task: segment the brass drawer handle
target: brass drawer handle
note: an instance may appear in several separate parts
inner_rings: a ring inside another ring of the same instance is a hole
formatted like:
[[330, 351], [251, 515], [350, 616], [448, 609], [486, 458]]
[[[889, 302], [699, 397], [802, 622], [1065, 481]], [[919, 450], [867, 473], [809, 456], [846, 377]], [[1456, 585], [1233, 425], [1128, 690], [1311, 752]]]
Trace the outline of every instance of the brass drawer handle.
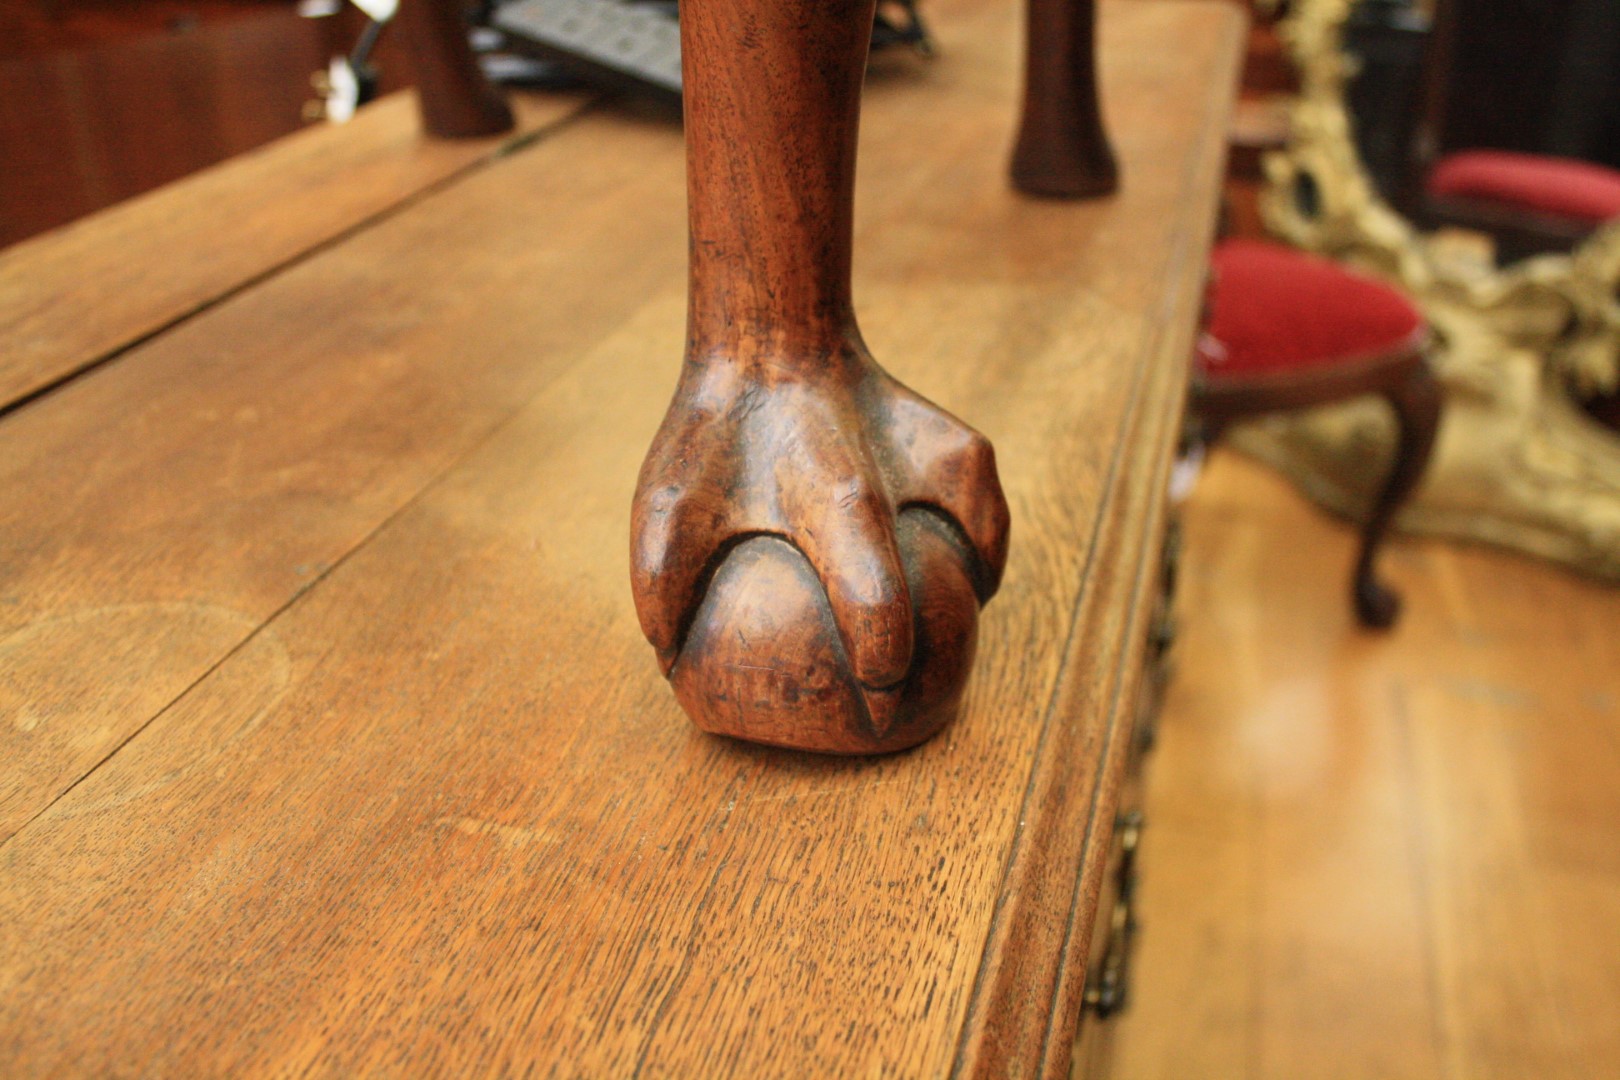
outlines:
[[1143, 822], [1140, 811], [1132, 811], [1120, 816], [1116, 826], [1120, 839], [1121, 853], [1118, 894], [1111, 912], [1108, 943], [1099, 969], [1084, 991], [1083, 1004], [1100, 1019], [1107, 1019], [1123, 1010], [1128, 1003], [1129, 991], [1130, 958], [1134, 937], [1138, 929], [1134, 908], [1134, 894], [1138, 876], [1136, 860]]
[[1161, 594], [1172, 601], [1175, 596], [1179, 580], [1180, 566], [1184, 543], [1183, 526], [1179, 516], [1172, 514], [1167, 523], [1161, 552], [1160, 581]]
[[1155, 599], [1147, 630], [1143, 677], [1135, 725], [1135, 750], [1138, 757], [1147, 753], [1154, 746], [1158, 716], [1174, 665], [1173, 652], [1178, 633], [1174, 599], [1182, 539], [1180, 520], [1172, 516], [1167, 526], [1162, 557], [1159, 594]]
[[1150, 654], [1155, 662], [1162, 660], [1169, 652], [1177, 639], [1178, 631], [1178, 622], [1168, 602], [1164, 600], [1156, 614], [1150, 633]]
[[1121, 875], [1134, 879], [1135, 873], [1134, 861], [1138, 851], [1142, 830], [1145, 824], [1144, 816], [1140, 810], [1130, 810], [1119, 816], [1116, 823], [1122, 857]]

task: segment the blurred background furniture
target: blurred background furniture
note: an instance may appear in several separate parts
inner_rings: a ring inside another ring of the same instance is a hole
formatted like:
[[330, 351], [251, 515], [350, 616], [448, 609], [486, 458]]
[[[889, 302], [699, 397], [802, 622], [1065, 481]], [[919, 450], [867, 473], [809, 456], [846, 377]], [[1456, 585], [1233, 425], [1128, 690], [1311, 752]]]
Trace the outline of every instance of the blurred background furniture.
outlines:
[[1263, 241], [1233, 239], [1220, 242], [1212, 256], [1209, 324], [1198, 344], [1191, 402], [1206, 440], [1213, 443], [1227, 424], [1259, 415], [1318, 406], [1370, 394], [1381, 396], [1394, 411], [1399, 430], [1386, 475], [1365, 518], [1350, 590], [1354, 612], [1364, 626], [1383, 629], [1394, 625], [1400, 610], [1399, 596], [1378, 580], [1374, 561], [1395, 515], [1421, 478], [1438, 430], [1440, 394], [1424, 359], [1429, 333], [1421, 314], [1396, 290], [1321, 258]]
[[1546, 251], [1569, 251], [1607, 222], [1620, 217], [1620, 170], [1575, 159], [1497, 150], [1463, 150], [1439, 158], [1424, 180], [1424, 216], [1436, 225], [1454, 225], [1486, 232], [1493, 237], [1497, 262], [1506, 263]]
[[[1423, 231], [1458, 230], [1486, 239], [1490, 258], [1502, 269], [1539, 254], [1571, 252], [1620, 214], [1620, 6], [1605, 0], [1358, 0], [1344, 22], [1343, 45], [1356, 67], [1344, 90], [1360, 160], [1382, 197]], [[1620, 387], [1585, 378], [1574, 390], [1583, 409], [1601, 423], [1620, 432]], [[1286, 120], [1271, 124], [1265, 149], [1279, 149], [1286, 137]]]
[[[0, 170], [0, 248], [255, 148], [308, 124], [303, 109], [315, 96], [309, 77], [352, 47], [366, 19], [346, 2], [331, 4], [332, 15], [303, 18], [293, 3], [276, 0], [148, 0], [138, 3], [85, 0], [19, 0], [0, 9], [0, 140], [6, 163]], [[389, 35], [379, 45], [385, 94], [411, 84], [399, 38]]]
[[1620, 7], [1603, 0], [1557, 0], [1533, 4], [1471, 0], [1359, 0], [1345, 22], [1343, 44], [1359, 67], [1346, 92], [1362, 161], [1384, 198], [1424, 228], [1461, 227], [1491, 235], [1500, 266], [1543, 252], [1569, 251], [1606, 220], [1620, 215], [1620, 105]]
[[[483, 71], [502, 85], [556, 88], [590, 85], [605, 69], [555, 47], [536, 57], [530, 43], [500, 29], [499, 16], [536, 6], [503, 0], [404, 0], [383, 33], [351, 0], [14, 0], [0, 6], [0, 141], [7, 166], [0, 170], [0, 248], [263, 145], [316, 121], [347, 118], [358, 104], [421, 84], [424, 121], [436, 135], [473, 138], [503, 130], [509, 119], [484, 78], [474, 77], [468, 27]], [[932, 40], [913, 0], [879, 0], [871, 46], [885, 54], [932, 53]], [[674, 0], [538, 0], [540, 10], [557, 12], [618, 10], [674, 24]], [[626, 62], [650, 63], [642, 42], [620, 41], [598, 17], [573, 46], [630, 50]], [[676, 67], [671, 100], [679, 101], [678, 47], [660, 60]], [[390, 0], [367, 0], [370, 10], [386, 12]]]
[[[1615, 212], [1620, 163], [1620, 8], [1605, 0], [1359, 0], [1347, 8], [1341, 40], [1356, 69], [1344, 88], [1360, 159], [1383, 199], [1426, 229], [1458, 225], [1490, 234], [1502, 265], [1541, 252], [1569, 250]], [[1261, 156], [1286, 142], [1286, 111], [1276, 106], [1299, 86], [1275, 24], [1287, 3], [1256, 2], [1233, 152], [1231, 183], [1238, 235], [1260, 235], [1264, 229], [1250, 209]]]
[[[1298, 73], [1299, 91], [1287, 101], [1285, 147], [1265, 153], [1258, 208], [1267, 231], [1280, 240], [1375, 275], [1408, 295], [1434, 329], [1436, 343], [1431, 358], [1448, 404], [1426, 482], [1398, 516], [1401, 528], [1504, 545], [1612, 579], [1620, 579], [1620, 437], [1583, 410], [1620, 383], [1620, 221], [1604, 225], [1567, 255], [1541, 255], [1498, 268], [1474, 246], [1458, 247], [1455, 230], [1425, 233], [1381, 193], [1363, 162], [1347, 94], [1361, 63], [1345, 49], [1345, 32], [1356, 6], [1349, 0], [1295, 0], [1275, 29]], [[1374, 504], [1379, 477], [1367, 465], [1389, 453], [1399, 436], [1387, 413], [1362, 401], [1291, 414], [1271, 414], [1234, 430], [1231, 441], [1284, 471], [1304, 492], [1331, 509], [1358, 518]]]

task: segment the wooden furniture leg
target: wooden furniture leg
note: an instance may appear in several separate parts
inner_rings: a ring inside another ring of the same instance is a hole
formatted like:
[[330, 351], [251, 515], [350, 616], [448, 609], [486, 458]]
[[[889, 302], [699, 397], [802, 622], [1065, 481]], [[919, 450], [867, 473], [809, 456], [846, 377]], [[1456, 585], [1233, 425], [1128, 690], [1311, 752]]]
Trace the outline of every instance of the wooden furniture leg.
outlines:
[[834, 753], [884, 752], [913, 745], [931, 736], [953, 716], [971, 664], [978, 609], [998, 587], [1007, 551], [1008, 515], [991, 446], [983, 437], [893, 379], [872, 360], [855, 323], [850, 290], [853, 191], [858, 109], [874, 0], [686, 0], [682, 15], [690, 238], [688, 342], [674, 398], [643, 466], [633, 507], [632, 584], [640, 621], [681, 704], [701, 729], [753, 741]]
[[1213, 445], [1231, 422], [1271, 412], [1310, 408], [1364, 394], [1379, 394], [1392, 405], [1399, 428], [1394, 458], [1362, 530], [1361, 544], [1351, 578], [1351, 597], [1358, 620], [1371, 629], [1388, 629], [1397, 621], [1401, 608], [1400, 597], [1377, 578], [1376, 557], [1396, 516], [1424, 474], [1436, 438], [1443, 402], [1441, 389], [1418, 347], [1370, 362], [1353, 365], [1346, 371], [1313, 371], [1304, 375], [1214, 382], [1195, 379], [1191, 402], [1204, 443]]
[[1394, 410], [1399, 426], [1394, 461], [1367, 519], [1352, 582], [1352, 597], [1359, 620], [1369, 627], [1383, 629], [1393, 626], [1400, 612], [1400, 597], [1376, 577], [1375, 558], [1392, 522], [1422, 477], [1436, 438], [1442, 402], [1440, 387], [1425, 363], [1413, 365], [1406, 377], [1383, 394]]
[[1012, 178], [1017, 189], [1032, 195], [1063, 198], [1087, 198], [1110, 194], [1118, 188], [1118, 167], [1103, 124], [1096, 81], [1095, 0], [1027, 0], [1025, 87], [1022, 122], [1012, 161]]
[[432, 135], [445, 138], [466, 138], [498, 134], [511, 129], [515, 120], [503, 95], [484, 75], [468, 41], [467, 0], [403, 0], [397, 18], [414, 63], [423, 127]]

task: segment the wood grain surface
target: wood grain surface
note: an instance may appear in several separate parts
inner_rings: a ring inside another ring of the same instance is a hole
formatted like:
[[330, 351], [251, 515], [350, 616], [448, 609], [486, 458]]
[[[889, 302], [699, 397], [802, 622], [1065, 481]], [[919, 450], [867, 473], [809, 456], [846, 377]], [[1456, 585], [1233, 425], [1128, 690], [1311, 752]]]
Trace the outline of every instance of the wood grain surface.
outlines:
[[0, 482], [14, 496], [0, 503], [8, 573], [0, 623], [25, 686], [49, 686], [46, 708], [67, 720], [34, 730], [0, 724], [0, 836], [10, 832], [95, 766], [295, 596], [310, 586], [554, 376], [642, 303], [647, 292], [682, 274], [681, 210], [679, 137], [669, 125], [624, 121], [584, 137], [569, 128], [559, 153], [526, 152], [417, 202], [387, 222], [285, 271], [9, 416], [0, 425]]
[[462, 142], [423, 138], [412, 91], [375, 102], [348, 124], [315, 126], [177, 183], [0, 251], [0, 409], [63, 380], [380, 215], [463, 170], [487, 160], [520, 137], [531, 137], [583, 109], [587, 98], [577, 94], [514, 94], [517, 128], [507, 137]]
[[0, 421], [0, 476], [25, 497], [0, 519], [10, 558], [0, 643], [8, 667], [0, 748], [10, 833], [0, 857], [0, 1055], [13, 1073], [294, 1074], [536, 1072], [569, 1075], [1065, 1074], [1158, 544], [1159, 504], [1211, 230], [1241, 19], [1225, 5], [1142, 2], [1103, 7], [1103, 66], [1128, 184], [1117, 198], [1073, 206], [1020, 199], [1004, 180], [1018, 85], [1015, 10], [950, 0], [934, 11], [947, 56], [874, 74], [862, 127], [855, 294], [872, 348], [899, 378], [975, 421], [995, 442], [1020, 541], [983, 623], [976, 669], [959, 722], [921, 750], [876, 761], [829, 760], [743, 746], [693, 731], [642, 643], [625, 582], [629, 505], [638, 460], [668, 400], [685, 317], [680, 135], [672, 126], [602, 111], [442, 189]]

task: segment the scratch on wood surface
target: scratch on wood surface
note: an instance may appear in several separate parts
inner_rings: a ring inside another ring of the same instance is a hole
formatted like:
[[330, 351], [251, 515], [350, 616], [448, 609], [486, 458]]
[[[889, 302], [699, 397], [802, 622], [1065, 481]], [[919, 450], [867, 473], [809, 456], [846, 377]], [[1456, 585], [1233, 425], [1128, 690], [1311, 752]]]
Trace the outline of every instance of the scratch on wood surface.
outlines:
[[796, 789], [781, 791], [749, 797], [742, 801], [746, 804], [780, 801], [792, 798], [803, 799], [813, 799], [831, 795], [859, 796], [880, 787], [892, 785], [904, 781], [907, 777], [894, 778], [864, 783], [825, 786], [803, 790]]
[[452, 829], [464, 835], [493, 838], [505, 848], [518, 848], [548, 839], [548, 835], [544, 832], [468, 817], [443, 817], [434, 822], [438, 827]]
[[[760, 671], [780, 675], [787, 673], [777, 666], [737, 662], [727, 665], [734, 669]], [[747, 640], [739, 631], [737, 636], [747, 645]]]

